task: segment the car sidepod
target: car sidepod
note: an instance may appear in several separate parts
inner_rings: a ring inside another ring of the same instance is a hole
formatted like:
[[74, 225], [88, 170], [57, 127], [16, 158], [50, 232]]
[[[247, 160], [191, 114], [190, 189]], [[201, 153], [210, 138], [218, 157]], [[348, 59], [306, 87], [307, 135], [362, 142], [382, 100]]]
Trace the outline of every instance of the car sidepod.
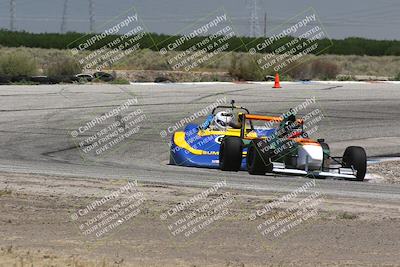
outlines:
[[197, 125], [189, 125], [182, 131], [178, 131], [173, 134], [171, 142], [170, 157], [170, 164], [174, 165], [195, 167], [214, 168], [219, 168], [219, 152], [220, 144], [224, 135], [222, 134], [215, 134], [205, 135], [199, 134], [199, 129]]

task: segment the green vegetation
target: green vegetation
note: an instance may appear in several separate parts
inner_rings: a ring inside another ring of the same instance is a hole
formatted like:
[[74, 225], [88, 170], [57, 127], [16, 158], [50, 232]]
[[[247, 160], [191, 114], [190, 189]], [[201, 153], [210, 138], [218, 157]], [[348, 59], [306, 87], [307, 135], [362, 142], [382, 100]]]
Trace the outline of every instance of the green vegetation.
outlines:
[[[0, 30], [0, 45], [8, 47], [16, 47], [47, 48], [64, 49], [76, 47], [82, 38], [87, 39], [93, 36], [93, 34], [87, 34], [71, 32], [65, 34], [49, 33], [41, 33], [15, 32], [4, 30]], [[331, 41], [327, 39], [318, 40], [318, 47], [329, 47], [322, 54], [350, 55], [388, 56], [389, 55], [400, 56], [400, 41], [392, 40], [373, 40], [361, 38], [348, 38], [341, 40], [332, 40], [333, 45], [331, 47]], [[175, 36], [151, 33], [141, 39], [141, 48], [147, 48], [156, 51], [165, 44], [175, 41], [182, 36]], [[245, 37], [233, 37], [228, 40], [229, 48], [239, 52], [247, 52], [245, 45], [255, 41], [260, 41], [260, 39]], [[276, 42], [262, 51], [263, 53], [267, 53], [271, 52], [277, 48], [293, 39], [292, 37], [286, 37]], [[91, 46], [89, 49], [96, 50], [117, 38], [117, 36], [107, 36], [107, 37]], [[185, 50], [206, 38], [207, 37], [197, 37], [187, 41], [178, 48], [181, 50]]]
[[249, 81], [264, 80], [265, 75], [271, 74], [269, 73], [263, 73], [253, 58], [247, 57], [243, 54], [237, 53], [238, 54], [233, 54], [231, 58], [231, 63], [229, 67], [228, 71], [231, 76], [237, 80], [245, 80]]
[[17, 81], [10, 83], [13, 85], [35, 85], [39, 84], [31, 81], [21, 80], [22, 81]]
[[32, 56], [28, 53], [21, 51], [14, 51], [10, 53], [2, 53], [0, 57], [0, 75], [13, 76], [29, 76], [37, 74], [38, 68], [36, 62]]
[[350, 75], [338, 75], [337, 78], [338, 81], [354, 81], [356, 80], [354, 76]]
[[124, 85], [129, 84], [131, 83], [127, 80], [122, 78], [118, 78], [110, 82], [110, 84], [119, 84]]
[[[355, 80], [357, 75], [370, 76], [389, 77], [396, 80], [400, 80], [399, 68], [400, 64], [400, 56], [376, 56], [312, 55], [304, 55], [294, 66], [289, 66], [280, 72], [281, 80], [321, 79]], [[13, 74], [30, 76], [36, 74], [40, 75], [61, 76], [65, 74], [75, 74], [82, 71], [69, 50], [30, 48], [14, 48], [0, 47], [0, 75], [13, 76]], [[263, 80], [266, 75], [273, 75], [272, 70], [262, 71], [256, 61], [265, 55], [257, 54], [253, 56], [248, 53], [232, 52], [223, 52], [208, 61], [204, 62], [191, 71], [203, 73], [203, 72], [214, 73], [214, 76], [201, 77], [194, 73], [190, 76], [186, 75], [185, 81], [199, 80], [197, 81], [224, 80], [229, 80], [229, 76], [237, 80]], [[159, 53], [150, 49], [142, 49], [129, 54], [114, 63], [109, 69], [105, 69], [106, 72], [117, 71], [128, 73], [136, 70], [140, 71], [149, 70], [153, 73], [149, 81], [154, 81], [154, 71], [162, 72], [157, 76], [164, 76], [163, 71], [172, 71], [171, 67]], [[176, 56], [179, 52], [173, 51], [167, 53], [167, 58]], [[180, 81], [181, 74], [175, 73], [173, 81]], [[78, 57], [86, 57], [91, 52], [85, 51]], [[148, 81], [144, 71], [142, 75], [141, 80]], [[126, 75], [117, 78], [128, 79]]]
[[[289, 66], [287, 67], [286, 72], [282, 73], [282, 78], [285, 80], [312, 80], [310, 79], [329, 80], [336, 79], [336, 77], [339, 73], [340, 69], [336, 63], [325, 60], [316, 59], [310, 62], [302, 64], [297, 63], [297, 65]], [[244, 54], [240, 55], [236, 54], [231, 56], [231, 63], [229, 67], [229, 74], [237, 80], [257, 81], [264, 80], [264, 77], [269, 76], [275, 76], [273, 70], [263, 71], [257, 66], [257, 62], [252, 58], [245, 56]]]
[[44, 68], [46, 69], [45, 74], [49, 76], [66, 76], [75, 75], [81, 73], [82, 69], [82, 68], [78, 61], [75, 59], [71, 57], [65, 56], [59, 56], [55, 58], [54, 58], [51, 63], [50, 63]]
[[344, 212], [340, 213], [337, 217], [338, 219], [342, 219], [351, 220], [358, 218], [359, 217], [355, 214], [347, 212]]
[[0, 198], [2, 196], [11, 195], [12, 193], [12, 191], [6, 188], [7, 189], [0, 189]]

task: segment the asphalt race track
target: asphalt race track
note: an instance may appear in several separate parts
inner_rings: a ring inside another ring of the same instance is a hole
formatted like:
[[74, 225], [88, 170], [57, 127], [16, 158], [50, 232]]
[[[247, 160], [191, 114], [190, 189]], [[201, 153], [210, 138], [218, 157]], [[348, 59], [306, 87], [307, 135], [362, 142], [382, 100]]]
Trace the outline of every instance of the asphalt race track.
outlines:
[[[253, 113], [278, 115], [314, 96], [317, 106], [324, 113], [324, 118], [319, 124], [315, 137], [325, 138], [336, 156], [340, 156], [348, 145], [359, 145], [365, 147], [369, 157], [386, 156], [395, 156], [400, 154], [400, 92], [399, 85], [382, 83], [360, 83], [300, 84], [284, 84], [282, 89], [272, 89], [270, 84], [159, 84], [109, 85], [60, 85], [38, 86], [2, 86], [0, 93], [1, 98], [0, 119], [0, 171], [12, 172], [55, 174], [68, 177], [79, 176], [95, 178], [132, 177], [144, 182], [205, 186], [210, 185], [216, 181], [226, 179], [229, 187], [274, 192], [287, 192], [305, 183], [308, 178], [302, 177], [268, 175], [264, 176], [250, 176], [247, 172], [225, 173], [218, 170], [199, 169], [169, 166], [168, 128], [219, 100], [229, 102], [234, 98], [238, 104], [248, 107]], [[137, 103], [130, 109], [135, 110], [140, 109], [146, 119], [141, 123], [139, 132], [122, 141], [113, 149], [98, 156], [91, 154], [85, 155], [77, 145], [81, 139], [96, 133], [93, 128], [75, 140], [71, 135], [72, 131], [101, 115], [124, 103], [131, 98], [137, 99]], [[328, 195], [359, 197], [393, 200], [400, 200], [400, 186], [373, 183], [366, 179], [364, 183], [331, 179], [319, 179], [317, 183], [319, 191]], [[161, 131], [166, 131], [168, 135], [165, 139], [160, 136]]]

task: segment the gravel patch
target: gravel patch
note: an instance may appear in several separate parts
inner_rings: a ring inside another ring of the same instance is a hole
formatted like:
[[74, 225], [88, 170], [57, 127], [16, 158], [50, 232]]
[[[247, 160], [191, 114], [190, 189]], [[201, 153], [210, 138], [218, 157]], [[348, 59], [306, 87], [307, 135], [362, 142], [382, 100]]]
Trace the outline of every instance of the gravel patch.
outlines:
[[368, 172], [373, 175], [376, 175], [383, 179], [383, 182], [393, 184], [400, 184], [400, 161], [387, 161], [389, 162], [385, 162], [374, 164], [368, 166]]

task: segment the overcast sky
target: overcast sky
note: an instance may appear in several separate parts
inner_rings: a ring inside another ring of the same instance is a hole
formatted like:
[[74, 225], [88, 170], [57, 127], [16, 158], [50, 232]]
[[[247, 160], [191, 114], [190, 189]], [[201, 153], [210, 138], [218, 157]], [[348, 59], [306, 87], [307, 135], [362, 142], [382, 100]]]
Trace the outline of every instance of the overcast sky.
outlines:
[[[311, 7], [315, 9], [325, 27], [328, 34], [333, 38], [342, 38], [353, 36], [380, 39], [400, 39], [400, 0], [394, 0], [280, 0], [276, 1], [268, 0], [258, 0], [258, 15], [262, 34], [264, 25], [264, 13], [267, 12], [267, 31], [283, 23], [288, 19]], [[249, 21], [250, 11], [248, 7], [251, 0], [118, 0], [95, 0], [95, 18], [97, 27], [134, 6], [139, 16], [144, 22], [149, 31], [160, 33], [175, 34], [188, 25], [217, 9], [223, 7], [232, 20], [237, 32], [243, 35], [248, 35], [250, 31], [250, 25]], [[35, 32], [56, 32], [60, 31], [61, 20], [64, 0], [15, 0], [17, 4], [16, 13], [17, 18], [16, 25], [17, 29]], [[69, 0], [67, 30], [72, 31], [87, 32], [89, 28], [88, 17], [88, 0]], [[8, 28], [10, 23], [9, 0], [0, 0], [0, 28]]]

